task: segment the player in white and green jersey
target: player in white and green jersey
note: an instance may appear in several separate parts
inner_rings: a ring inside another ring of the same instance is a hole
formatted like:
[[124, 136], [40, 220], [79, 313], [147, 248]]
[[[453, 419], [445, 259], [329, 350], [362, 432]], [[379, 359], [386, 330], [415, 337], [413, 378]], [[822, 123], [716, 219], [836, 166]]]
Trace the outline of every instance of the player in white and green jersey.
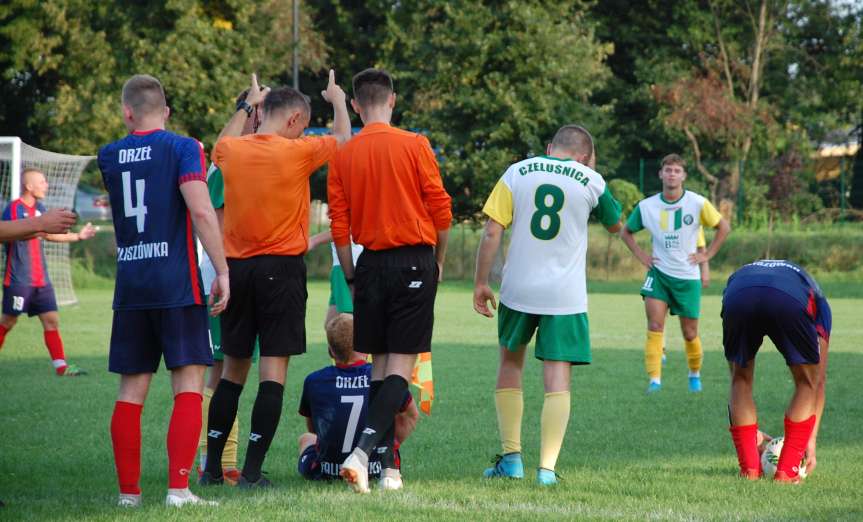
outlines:
[[[706, 198], [683, 188], [686, 177], [685, 162], [679, 155], [673, 154], [664, 157], [659, 175], [664, 191], [639, 202], [630, 215], [620, 237], [648, 271], [640, 293], [644, 298], [648, 327], [645, 351], [645, 365], [649, 377], [648, 394], [661, 390], [661, 374], [665, 319], [668, 312], [679, 317], [684, 338], [689, 370], [689, 390], [698, 393], [702, 390], [700, 375], [703, 355], [698, 329], [702, 280], [699, 264], [705, 263], [716, 254], [730, 231], [730, 225]], [[703, 252], [696, 249], [701, 226], [718, 229], [713, 241]], [[646, 228], [652, 236], [652, 255], [648, 255], [636, 243], [634, 234]]]
[[511, 240], [503, 273], [498, 320], [498, 334], [501, 358], [495, 395], [495, 400], [503, 452], [493, 467], [485, 471], [485, 477], [523, 477], [520, 434], [523, 407], [522, 376], [527, 344], [537, 332], [535, 354], [544, 364], [545, 398], [541, 416], [541, 448], [537, 480], [542, 486], [557, 483], [555, 467], [570, 415], [570, 386], [571, 366], [591, 363], [588, 323], [585, 267], [587, 246], [588, 220], [592, 213], [611, 233], [620, 230], [620, 205], [611, 195], [602, 176], [594, 170], [595, 161], [592, 137], [584, 128], [568, 124], [558, 131], [544, 156], [535, 157], [511, 165], [494, 188], [483, 209], [488, 218], [478, 254], [473, 306], [479, 314], [494, 317], [487, 303], [496, 308], [494, 294], [488, 283], [489, 274], [505, 228], [511, 228]]

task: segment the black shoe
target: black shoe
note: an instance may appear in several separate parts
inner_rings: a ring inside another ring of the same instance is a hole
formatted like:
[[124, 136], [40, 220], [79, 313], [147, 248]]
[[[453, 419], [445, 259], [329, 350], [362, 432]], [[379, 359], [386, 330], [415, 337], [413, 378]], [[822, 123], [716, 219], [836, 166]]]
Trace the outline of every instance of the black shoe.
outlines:
[[224, 481], [223, 476], [213, 477], [210, 473], [205, 471], [199, 477], [198, 481], [198, 485], [203, 486], [214, 486], [223, 485]]
[[242, 489], [268, 489], [273, 487], [273, 483], [262, 474], [258, 480], [254, 481], [250, 481], [242, 474], [236, 486]]

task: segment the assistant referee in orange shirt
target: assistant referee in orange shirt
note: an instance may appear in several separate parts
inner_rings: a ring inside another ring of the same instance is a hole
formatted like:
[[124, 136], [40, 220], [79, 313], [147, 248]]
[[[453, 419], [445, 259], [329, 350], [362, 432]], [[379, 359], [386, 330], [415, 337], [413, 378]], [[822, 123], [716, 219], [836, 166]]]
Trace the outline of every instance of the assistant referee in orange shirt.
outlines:
[[[354, 76], [352, 107], [361, 117], [365, 127], [329, 162], [328, 191], [332, 235], [344, 274], [354, 293], [354, 350], [374, 354], [367, 421], [356, 448], [343, 463], [341, 474], [356, 492], [368, 492], [367, 462], [369, 453], [374, 450], [382, 454], [381, 489], [401, 489], [402, 481], [392, 453], [394, 417], [401, 405], [418, 354], [430, 351], [436, 290], [441, 274], [452, 217], [450, 196], [444, 190], [435, 156], [425, 136], [391, 127], [390, 122], [396, 99], [391, 76], [383, 70], [367, 69]], [[351, 239], [365, 248], [354, 269], [350, 243]]]

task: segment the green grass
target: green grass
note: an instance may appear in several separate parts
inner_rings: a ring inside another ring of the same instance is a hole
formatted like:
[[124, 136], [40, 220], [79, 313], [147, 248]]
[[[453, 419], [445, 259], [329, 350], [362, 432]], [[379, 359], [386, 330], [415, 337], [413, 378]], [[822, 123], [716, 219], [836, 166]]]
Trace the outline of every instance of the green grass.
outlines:
[[[229, 488], [197, 491], [222, 501], [222, 507], [167, 511], [162, 505], [166, 483], [165, 435], [171, 403], [166, 371], [157, 374], [143, 417], [143, 484], [145, 504], [141, 511], [119, 512], [115, 507], [116, 485], [108, 427], [118, 379], [106, 371], [112, 297], [109, 289], [81, 289], [81, 305], [61, 310], [61, 327], [70, 360], [92, 371], [81, 379], [53, 378], [37, 320], [23, 320], [7, 338], [0, 360], [0, 497], [9, 505], [0, 511], [0, 519], [81, 519], [92, 520], [136, 519], [313, 520], [574, 520], [858, 520], [863, 518], [863, 488], [859, 487], [863, 463], [863, 404], [856, 384], [863, 370], [862, 328], [858, 315], [863, 299], [831, 299], [834, 316], [826, 414], [819, 441], [819, 469], [800, 487], [777, 486], [767, 481], [750, 483], [735, 478], [736, 461], [727, 428], [726, 403], [728, 380], [720, 347], [719, 296], [704, 297], [702, 335], [706, 351], [703, 394], [693, 396], [686, 391], [686, 366], [678, 327], [670, 322], [669, 353], [662, 394], [647, 398], [642, 364], [643, 310], [636, 295], [594, 293], [589, 297], [594, 365], [574, 369], [572, 417], [558, 468], [565, 480], [556, 488], [540, 489], [531, 481], [538, 458], [538, 424], [542, 401], [541, 364], [531, 358], [526, 370], [523, 442], [529, 481], [487, 481], [478, 477], [499, 448], [492, 392], [496, 375], [495, 322], [472, 313], [470, 291], [462, 285], [445, 285], [439, 293], [434, 348], [437, 399], [432, 417], [423, 417], [415, 433], [403, 447], [405, 491], [391, 494], [352, 495], [343, 484], [310, 484], [296, 476], [296, 438], [304, 428], [296, 410], [301, 381], [308, 372], [327, 364], [321, 325], [327, 294], [325, 282], [310, 283], [308, 353], [291, 361], [281, 426], [264, 467], [279, 487], [270, 493], [249, 495]], [[768, 343], [758, 361], [756, 391], [763, 429], [772, 434], [781, 432], [783, 410], [793, 385], [779, 355]], [[241, 400], [241, 429], [246, 433], [256, 386], [253, 379]]]

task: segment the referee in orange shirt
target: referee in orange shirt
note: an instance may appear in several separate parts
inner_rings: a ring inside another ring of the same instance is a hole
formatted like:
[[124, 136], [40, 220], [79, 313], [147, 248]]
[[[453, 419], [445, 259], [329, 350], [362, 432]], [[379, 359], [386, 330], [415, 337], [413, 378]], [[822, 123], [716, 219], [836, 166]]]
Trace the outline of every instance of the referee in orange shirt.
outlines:
[[[356, 492], [368, 492], [367, 457], [373, 449], [382, 454], [381, 489], [401, 489], [402, 482], [392, 451], [394, 417], [401, 405], [418, 354], [430, 351], [436, 290], [441, 275], [452, 216], [451, 199], [444, 189], [435, 156], [427, 139], [421, 135], [391, 127], [390, 122], [396, 99], [391, 76], [383, 70], [367, 69], [354, 76], [352, 107], [361, 117], [365, 127], [331, 160], [328, 181], [328, 193], [332, 235], [346, 280], [354, 292], [355, 350], [374, 354], [367, 421], [355, 449], [343, 463], [341, 474]], [[350, 243], [351, 239], [365, 248], [354, 269]]]
[[[236, 416], [239, 398], [249, 370], [256, 336], [260, 338], [260, 383], [252, 413], [249, 441], [245, 460], [238, 486], [249, 488], [268, 487], [271, 483], [261, 475], [261, 467], [279, 422], [289, 357], [306, 352], [305, 316], [307, 295], [304, 256], [308, 245], [310, 192], [309, 179], [312, 173], [335, 155], [338, 145], [350, 139], [351, 128], [343, 90], [336, 83], [331, 69], [328, 87], [321, 95], [334, 107], [333, 136], [303, 137], [310, 118], [310, 106], [307, 97], [295, 89], [284, 87], [268, 91], [259, 87], [255, 77], [246, 100], [226, 126], [212, 152], [212, 160], [223, 172], [225, 186], [224, 243], [236, 301], [224, 311], [221, 320], [224, 365], [221, 378], [211, 399], [207, 431], [208, 453], [206, 468], [198, 482], [204, 486], [223, 483], [221, 461], [226, 439]], [[263, 119], [255, 134], [238, 136], [258, 103], [263, 104]]]

